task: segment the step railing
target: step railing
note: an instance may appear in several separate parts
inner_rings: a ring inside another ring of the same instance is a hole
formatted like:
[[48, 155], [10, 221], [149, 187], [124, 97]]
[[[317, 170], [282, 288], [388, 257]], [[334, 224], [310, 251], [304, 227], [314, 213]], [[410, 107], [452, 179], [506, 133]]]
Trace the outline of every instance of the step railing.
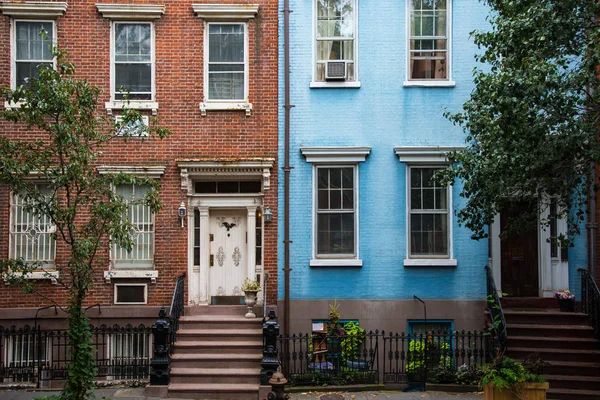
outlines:
[[179, 326], [179, 318], [184, 315], [184, 308], [185, 304], [184, 293], [184, 285], [186, 274], [185, 272], [177, 278], [170, 309], [169, 316], [170, 331], [169, 340], [169, 352], [172, 356], [174, 349], [174, 345], [176, 341], [176, 337]]
[[485, 266], [486, 276], [486, 283], [487, 291], [486, 304], [491, 320], [491, 328], [494, 338], [494, 345], [498, 353], [502, 354], [506, 351], [507, 345], [507, 339], [506, 322], [505, 318], [491, 268], [487, 265]]
[[581, 306], [582, 312], [587, 314], [590, 326], [593, 328], [595, 338], [600, 340], [600, 291], [591, 274], [586, 269], [579, 269], [581, 277]]

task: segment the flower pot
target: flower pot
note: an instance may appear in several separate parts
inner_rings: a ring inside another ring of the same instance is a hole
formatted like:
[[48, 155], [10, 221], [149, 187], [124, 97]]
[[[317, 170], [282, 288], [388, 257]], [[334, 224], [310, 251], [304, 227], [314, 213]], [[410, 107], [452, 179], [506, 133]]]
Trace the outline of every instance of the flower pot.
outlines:
[[544, 383], [523, 383], [511, 389], [506, 389], [501, 391], [495, 387], [488, 384], [488, 385], [484, 387], [484, 400], [546, 400], [546, 392], [550, 385], [546, 382]]
[[560, 311], [563, 312], [574, 312], [574, 308], [575, 304], [574, 300], [568, 299], [559, 299], [559, 303]]
[[256, 314], [254, 313], [253, 308], [256, 303], [256, 300], [258, 291], [245, 291], [245, 303], [247, 307], [247, 312], [245, 315], [246, 318], [256, 318]]

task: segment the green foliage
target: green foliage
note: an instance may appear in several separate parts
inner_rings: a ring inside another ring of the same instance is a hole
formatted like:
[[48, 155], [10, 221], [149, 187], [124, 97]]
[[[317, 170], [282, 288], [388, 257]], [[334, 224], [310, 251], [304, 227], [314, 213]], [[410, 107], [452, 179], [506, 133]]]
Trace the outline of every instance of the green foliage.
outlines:
[[[527, 212], [509, 220], [505, 233], [533, 228], [549, 203], [538, 201], [553, 196], [557, 201], [559, 217], [568, 220], [568, 235], [578, 234], [589, 192], [588, 184], [592, 166], [600, 161], [600, 145], [597, 139], [597, 125], [600, 99], [598, 66], [600, 62], [600, 30], [598, 26], [600, 7], [598, 0], [481, 0], [492, 9], [488, 17], [491, 30], [473, 32], [472, 37], [481, 51], [475, 59], [483, 65], [474, 70], [475, 87], [460, 113], [445, 115], [455, 124], [463, 128], [467, 135], [465, 150], [449, 155], [453, 164], [440, 179], [453, 184], [458, 178], [464, 182], [461, 194], [467, 203], [458, 213], [459, 222], [472, 230], [474, 239], [487, 238], [487, 228], [497, 213], [524, 203], [531, 205]], [[544, 226], [550, 222], [547, 218], [539, 221]], [[567, 242], [565, 236], [558, 241]]]
[[544, 378], [541, 376], [527, 371], [522, 364], [509, 358], [510, 357], [498, 356], [492, 363], [483, 365], [481, 372], [481, 385], [486, 386], [489, 384], [501, 390], [510, 389], [514, 389], [518, 384], [526, 382], [532, 382], [539, 383], [544, 382]]
[[411, 340], [409, 343], [409, 347], [407, 356], [406, 373], [419, 373], [422, 371], [425, 364], [425, 358], [426, 342], [421, 340]]
[[[66, 263], [55, 265], [60, 274], [59, 287], [69, 293], [67, 308], [69, 328], [69, 340], [73, 344], [67, 380], [61, 395], [62, 399], [75, 400], [89, 398], [95, 376], [92, 338], [90, 327], [82, 307], [86, 294], [93, 284], [93, 267], [99, 250], [112, 242], [131, 250], [134, 241], [129, 233], [133, 225], [124, 218], [127, 208], [124, 199], [113, 191], [114, 185], [125, 184], [147, 185], [151, 188], [140, 202], [147, 205], [155, 212], [159, 211], [158, 183], [152, 180], [124, 174], [99, 174], [95, 168], [102, 154], [102, 149], [114, 138], [121, 127], [139, 123], [142, 115], [134, 111], [123, 108], [123, 122], [118, 124], [97, 113], [100, 89], [83, 80], [75, 79], [75, 66], [67, 60], [65, 51], [53, 49], [57, 68], [41, 66], [38, 71], [38, 77], [13, 90], [2, 88], [0, 93], [8, 102], [18, 105], [2, 111], [1, 117], [36, 132], [36, 136], [24, 134], [20, 140], [7, 136], [9, 132], [2, 132], [0, 138], [0, 182], [7, 185], [28, 204], [26, 210], [38, 216], [51, 220], [56, 229], [54, 234], [57, 241], [65, 244], [70, 250]], [[40, 266], [18, 259], [0, 261], [0, 273], [12, 282], [24, 284], [25, 291], [47, 298], [46, 294], [37, 291], [24, 275]], [[140, 127], [143, 131], [163, 138], [169, 131], [159, 127], [154, 119], [149, 127]], [[44, 182], [48, 188], [41, 192], [35, 182]]]
[[366, 331], [362, 328], [361, 328], [357, 322], [352, 321], [345, 324], [344, 327], [345, 334], [341, 340], [342, 360], [359, 360], [361, 357], [361, 351], [366, 339]]
[[481, 379], [481, 373], [479, 369], [469, 367], [466, 363], [457, 368], [455, 375], [455, 383], [462, 385], [474, 385], [478, 383]]

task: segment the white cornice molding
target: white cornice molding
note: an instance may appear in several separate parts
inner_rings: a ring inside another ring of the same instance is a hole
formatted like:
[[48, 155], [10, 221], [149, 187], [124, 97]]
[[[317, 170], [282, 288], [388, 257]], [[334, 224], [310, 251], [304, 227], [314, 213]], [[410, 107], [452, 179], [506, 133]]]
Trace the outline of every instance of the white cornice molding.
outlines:
[[199, 161], [180, 161], [176, 163], [181, 170], [180, 174], [181, 178], [181, 189], [188, 192], [189, 196], [193, 194], [193, 179], [210, 177], [213, 178], [237, 176], [244, 177], [254, 177], [262, 179], [262, 189], [265, 191], [270, 189], [270, 177], [274, 162], [273, 158], [253, 161], [241, 161], [221, 162], [209, 161], [205, 162]]
[[394, 152], [398, 157], [400, 162], [413, 163], [449, 163], [446, 154], [450, 152], [464, 150], [464, 147], [458, 146], [402, 146], [394, 148]]
[[97, 167], [98, 172], [101, 174], [117, 174], [122, 173], [127, 174], [154, 179], [159, 179], [164, 173], [166, 169], [166, 166], [120, 166], [102, 165]]
[[164, 5], [141, 4], [113, 4], [97, 3], [96, 6], [98, 10], [103, 16], [105, 18], [113, 20], [134, 20], [138, 21], [143, 20], [154, 20], [160, 18], [165, 14], [166, 8]]
[[151, 279], [151, 283], [156, 283], [158, 276], [158, 271], [154, 270], [111, 270], [107, 271], [104, 271], [104, 278], [107, 283], [111, 283], [111, 279]]
[[9, 2], [5, 1], [0, 3], [0, 11], [5, 15], [15, 18], [30, 18], [34, 17], [39, 18], [49, 18], [54, 19], [64, 15], [68, 6], [67, 2], [52, 2], [46, 1], [24, 2]]
[[192, 4], [193, 11], [196, 17], [205, 19], [206, 20], [247, 20], [255, 17], [259, 10], [259, 4]]
[[306, 161], [310, 163], [353, 163], [364, 162], [371, 151], [371, 147], [357, 147], [344, 146], [340, 147], [301, 147], [300, 150], [302, 154], [306, 157]]

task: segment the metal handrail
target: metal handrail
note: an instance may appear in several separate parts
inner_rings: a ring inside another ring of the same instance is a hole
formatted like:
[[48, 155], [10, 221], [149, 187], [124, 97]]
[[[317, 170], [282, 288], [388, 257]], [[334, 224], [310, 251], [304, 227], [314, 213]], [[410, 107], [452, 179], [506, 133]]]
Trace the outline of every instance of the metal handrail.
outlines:
[[506, 351], [507, 345], [507, 340], [506, 321], [494, 279], [491, 268], [487, 265], [485, 266], [486, 276], [486, 280], [487, 294], [486, 303], [489, 314], [490, 313], [492, 325], [492, 329], [495, 337], [495, 344], [499, 353], [502, 354]]
[[179, 318], [184, 315], [184, 307], [185, 303], [184, 298], [184, 285], [186, 274], [185, 272], [177, 278], [175, 287], [169, 312], [170, 334], [170, 343], [169, 350], [172, 355], [174, 348], [174, 344], [176, 341], [176, 334], [178, 330], [179, 326]]
[[582, 300], [581, 302], [582, 312], [588, 314], [589, 325], [593, 328], [596, 339], [600, 340], [600, 291], [597, 285], [589, 271], [585, 269], [579, 269], [581, 276], [581, 294]]
[[264, 321], [267, 317], [267, 284], [269, 276], [269, 272], [265, 271], [263, 281], [263, 323], [265, 322]]

